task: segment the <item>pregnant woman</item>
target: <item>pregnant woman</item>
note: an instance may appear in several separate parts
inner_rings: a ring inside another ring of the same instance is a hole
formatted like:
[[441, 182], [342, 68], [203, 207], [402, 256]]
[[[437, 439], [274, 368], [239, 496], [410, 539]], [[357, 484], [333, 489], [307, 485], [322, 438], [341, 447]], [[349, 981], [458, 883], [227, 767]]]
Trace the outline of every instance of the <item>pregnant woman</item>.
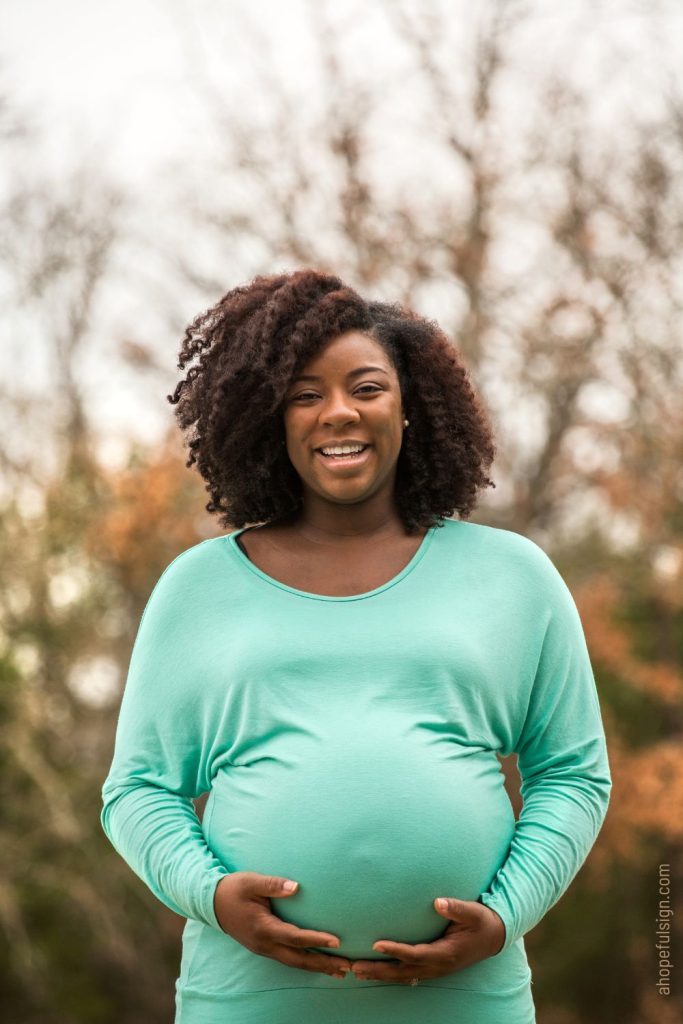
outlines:
[[[534, 1024], [535, 1014], [523, 937], [565, 893], [598, 836], [608, 806], [611, 782], [599, 702], [579, 614], [565, 582], [541, 547], [515, 532], [467, 522], [495, 453], [486, 414], [456, 351], [437, 325], [395, 304], [367, 301], [333, 275], [303, 270], [256, 279], [231, 291], [186, 329], [179, 367], [197, 360], [169, 399], [190, 439], [188, 467], [196, 463], [212, 499], [207, 506], [231, 532], [200, 542], [178, 555], [160, 576], [141, 618], [121, 706], [111, 769], [103, 787], [102, 826], [114, 847], [163, 903], [187, 919], [176, 996], [175, 1024]], [[518, 754], [524, 808], [516, 822], [497, 755]], [[191, 801], [209, 793], [201, 823]]]

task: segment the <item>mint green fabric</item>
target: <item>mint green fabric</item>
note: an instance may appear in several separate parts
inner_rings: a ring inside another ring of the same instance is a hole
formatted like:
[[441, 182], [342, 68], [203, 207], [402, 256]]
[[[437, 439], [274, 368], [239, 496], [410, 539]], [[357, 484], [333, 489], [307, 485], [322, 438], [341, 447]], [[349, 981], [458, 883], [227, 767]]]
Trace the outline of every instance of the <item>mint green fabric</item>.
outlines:
[[[176, 1024], [335, 1023], [358, 1024], [533, 1024], [535, 1017], [524, 937], [563, 895], [590, 851], [607, 812], [611, 781], [599, 702], [580, 617], [563, 577], [540, 547], [518, 533], [446, 518], [429, 530], [411, 561], [391, 581], [365, 594], [337, 598], [295, 590], [264, 574], [236, 543], [241, 531], [201, 542], [180, 554], [163, 572], [146, 605], [133, 649], [117, 729], [113, 761], [103, 787], [102, 827], [117, 851], [162, 903], [187, 919], [176, 991]], [[434, 941], [447, 927], [432, 905], [439, 895], [481, 901], [498, 912], [507, 927], [504, 947], [495, 957], [414, 987], [313, 974], [252, 953], [220, 929], [212, 899], [220, 877], [237, 869], [288, 877], [300, 882], [296, 896], [272, 900], [273, 911], [286, 921], [338, 934], [342, 957], [384, 959], [371, 945], [382, 938], [412, 943]], [[517, 752], [525, 806], [516, 822], [498, 759]], [[201, 824], [192, 800], [209, 792]]]

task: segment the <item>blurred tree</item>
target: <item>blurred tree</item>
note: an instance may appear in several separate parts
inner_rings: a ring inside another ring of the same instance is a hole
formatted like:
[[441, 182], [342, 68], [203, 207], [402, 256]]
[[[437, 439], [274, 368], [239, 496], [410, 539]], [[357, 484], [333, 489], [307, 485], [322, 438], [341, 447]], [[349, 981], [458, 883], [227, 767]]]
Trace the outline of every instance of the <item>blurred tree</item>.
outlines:
[[[106, 871], [103, 855], [111, 850], [99, 824], [101, 778], [111, 739], [111, 707], [119, 692], [121, 666], [129, 654], [128, 590], [123, 588], [107, 564], [90, 554], [86, 541], [91, 525], [110, 504], [109, 482], [98, 460], [82, 394], [82, 361], [98, 315], [97, 303], [117, 242], [117, 219], [125, 203], [120, 191], [86, 167], [59, 190], [49, 183], [14, 181], [1, 215], [3, 272], [17, 309], [40, 331], [52, 365], [50, 389], [18, 390], [10, 372], [3, 377], [2, 511], [0, 520], [1, 596], [0, 716], [3, 726], [0, 780], [0, 927], [8, 950], [2, 971], [3, 1017], [16, 1022], [90, 1022], [119, 1020], [121, 1000], [130, 995], [130, 1022], [148, 1020], [169, 1007], [158, 999], [171, 967], [174, 921], [154, 919], [113, 857]], [[137, 940], [150, 954], [142, 965], [132, 936], [138, 922]]]
[[[562, 70], [536, 79], [517, 60], [517, 40], [535, 21], [531, 5], [491, 2], [471, 10], [393, 3], [382, 5], [387, 23], [404, 48], [405, 62], [394, 75], [383, 73], [381, 86], [363, 64], [351, 60], [353, 19], [345, 24], [328, 5], [308, 4], [322, 83], [313, 104], [282, 87], [270, 59], [266, 33], [249, 25], [262, 93], [271, 96], [267, 129], [242, 116], [208, 75], [198, 83], [225, 147], [226, 188], [185, 194], [195, 220], [213, 230], [219, 251], [266, 251], [286, 265], [309, 263], [338, 273], [361, 289], [418, 307], [446, 293], [441, 321], [457, 340], [499, 423], [496, 495], [479, 512], [486, 522], [530, 535], [547, 549], [576, 593], [593, 656], [613, 753], [615, 793], [605, 830], [573, 891], [526, 942], [539, 969], [535, 989], [542, 1020], [661, 1021], [675, 1004], [649, 997], [657, 972], [651, 926], [658, 861], [682, 864], [680, 815], [671, 812], [683, 778], [681, 739], [681, 515], [683, 434], [679, 410], [683, 379], [680, 260], [683, 210], [675, 182], [681, 169], [683, 105], [676, 83], [662, 83], [660, 109], [646, 117], [627, 112], [607, 132], [591, 112], [591, 90], [608, 89], [610, 69], [624, 82], [617, 51], [604, 50], [604, 80], [583, 90]], [[419, 113], [409, 106], [403, 147], [424, 150], [423, 172], [388, 175], [376, 155], [386, 98], [402, 91], [423, 97]], [[176, 261], [180, 273], [212, 302], [226, 284], [183, 258]], [[515, 757], [502, 763], [513, 805], [520, 810]], [[599, 926], [586, 929], [583, 916], [602, 886]]]
[[[576, 595], [596, 673], [608, 733], [615, 786], [608, 819], [587, 864], [568, 894], [527, 939], [540, 1024], [617, 1020], [622, 1024], [670, 1024], [681, 1019], [680, 1001], [653, 996], [656, 973], [654, 926], [658, 864], [671, 862], [674, 891], [681, 891], [682, 694], [683, 452], [680, 262], [683, 201], [676, 183], [683, 153], [683, 101], [674, 88], [655, 114], [622, 118], [606, 131], [592, 116], [592, 95], [571, 83], [565, 67], [554, 80], [524, 67], [517, 56], [523, 33], [543, 34], [532, 7], [516, 2], [419, 8], [405, 1], [381, 5], [386, 33], [404, 54], [399, 68], [380, 72], [352, 60], [354, 17], [345, 22], [332, 4], [309, 4], [311, 32], [321, 72], [314, 97], [291, 94], [272, 65], [269, 38], [250, 21], [243, 24], [266, 109], [245, 114], [193, 58], [195, 80], [225, 148], [218, 187], [204, 187], [206, 168], [193, 152], [199, 184], [183, 166], [173, 215], [185, 234], [156, 252], [167, 272], [169, 336], [180, 338], [179, 308], [189, 321], [191, 293], [210, 304], [233, 284], [214, 268], [239, 265], [247, 273], [308, 264], [335, 271], [365, 292], [432, 310], [458, 343], [498, 423], [497, 490], [476, 518], [532, 537], [549, 551]], [[201, 481], [188, 473], [174, 430], [156, 447], [135, 446], [122, 469], [107, 468], [100, 459], [79, 373], [82, 357], [103, 321], [99, 300], [123, 241], [124, 199], [89, 167], [61, 192], [17, 178], [1, 216], [0, 258], [10, 301], [28, 311], [53, 364], [49, 390], [17, 393], [8, 374], [2, 387], [4, 436], [0, 580], [0, 715], [3, 725], [0, 837], [0, 927], [8, 941], [8, 964], [2, 975], [6, 1011], [15, 1024], [139, 1024], [170, 1019], [181, 922], [157, 902], [109, 846], [99, 826], [100, 788], [110, 762], [118, 701], [140, 614], [155, 581], [177, 552], [216, 530], [203, 509]], [[121, 341], [120, 356], [163, 395], [173, 359], [141, 335]], [[404, 155], [419, 154], [417, 165], [387, 167], [387, 101], [406, 100], [400, 131]], [[514, 757], [503, 764], [513, 805], [520, 809]], [[129, 284], [116, 301], [132, 303], [136, 285]]]

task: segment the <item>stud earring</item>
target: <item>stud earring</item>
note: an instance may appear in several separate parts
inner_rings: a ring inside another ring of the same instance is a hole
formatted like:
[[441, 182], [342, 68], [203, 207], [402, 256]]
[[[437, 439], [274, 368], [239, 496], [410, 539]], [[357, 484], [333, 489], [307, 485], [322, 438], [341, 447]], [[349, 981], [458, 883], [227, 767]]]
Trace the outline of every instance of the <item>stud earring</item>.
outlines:
[[403, 423], [404, 425], [404, 427], [407, 427], [409, 425], [409, 421], [408, 419], [404, 419]]

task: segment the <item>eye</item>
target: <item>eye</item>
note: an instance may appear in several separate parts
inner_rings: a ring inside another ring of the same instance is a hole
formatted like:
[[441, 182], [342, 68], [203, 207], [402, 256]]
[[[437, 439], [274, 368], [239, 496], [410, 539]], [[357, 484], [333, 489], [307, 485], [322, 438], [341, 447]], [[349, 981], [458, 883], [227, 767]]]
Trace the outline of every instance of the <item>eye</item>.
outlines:
[[[300, 393], [292, 398], [291, 401], [308, 400], [318, 397], [316, 393], [309, 391]], [[370, 389], [368, 393], [380, 392], [382, 388], [378, 386], [370, 384], [366, 384], [357, 388], [355, 393], [363, 393], [366, 389]]]

